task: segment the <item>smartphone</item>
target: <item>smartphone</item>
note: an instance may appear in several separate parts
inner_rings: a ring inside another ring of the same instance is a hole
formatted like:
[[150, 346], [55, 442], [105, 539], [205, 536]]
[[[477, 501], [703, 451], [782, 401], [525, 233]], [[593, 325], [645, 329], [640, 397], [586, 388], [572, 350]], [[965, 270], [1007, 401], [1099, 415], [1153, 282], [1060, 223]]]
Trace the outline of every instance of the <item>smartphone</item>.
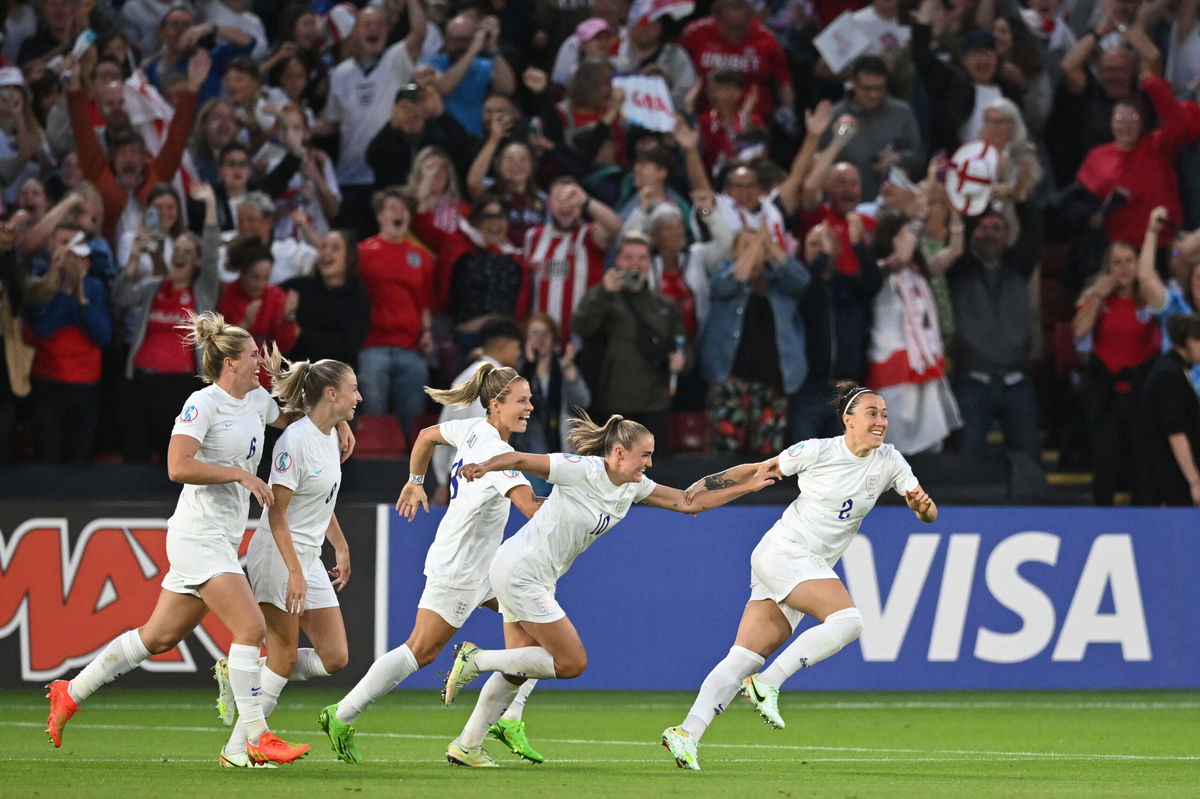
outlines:
[[145, 210], [143, 218], [143, 224], [152, 235], [156, 235], [160, 233], [160, 214], [156, 207], [151, 206]]

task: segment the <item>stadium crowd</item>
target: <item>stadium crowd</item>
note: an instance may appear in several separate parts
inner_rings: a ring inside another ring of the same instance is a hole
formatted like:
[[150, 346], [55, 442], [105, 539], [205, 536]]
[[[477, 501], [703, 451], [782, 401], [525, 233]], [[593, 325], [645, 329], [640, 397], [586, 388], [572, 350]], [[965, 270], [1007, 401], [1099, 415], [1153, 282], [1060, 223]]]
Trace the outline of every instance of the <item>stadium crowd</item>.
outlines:
[[[422, 385], [448, 386], [480, 357], [528, 377], [536, 413], [516, 449], [562, 449], [573, 404], [638, 420], [656, 435], [660, 452], [686, 448], [773, 455], [793, 441], [837, 434], [832, 381], [863, 380], [888, 400], [891, 440], [903, 454], [983, 451], [998, 421], [1005, 449], [1038, 462], [1043, 448], [1058, 449], [1061, 468], [1092, 469], [1098, 505], [1129, 491], [1136, 503], [1200, 504], [1200, 324], [1191, 314], [1200, 309], [1200, 40], [1192, 0], [722, 0], [459, 0], [384, 0], [380, 3], [124, 0], [8, 0], [0, 56], [0, 322], [7, 379], [0, 379], [0, 460], [89, 461], [99, 452], [133, 461], [163, 456], [181, 404], [199, 385], [195, 356], [176, 328], [192, 312], [216, 311], [293, 359], [338, 359], [356, 368], [366, 418], [395, 420], [411, 441], [431, 409]], [[1152, 382], [1155, 369], [1167, 376], [1190, 370], [1191, 395]], [[1183, 482], [1168, 490], [1140, 478], [1174, 468]]]

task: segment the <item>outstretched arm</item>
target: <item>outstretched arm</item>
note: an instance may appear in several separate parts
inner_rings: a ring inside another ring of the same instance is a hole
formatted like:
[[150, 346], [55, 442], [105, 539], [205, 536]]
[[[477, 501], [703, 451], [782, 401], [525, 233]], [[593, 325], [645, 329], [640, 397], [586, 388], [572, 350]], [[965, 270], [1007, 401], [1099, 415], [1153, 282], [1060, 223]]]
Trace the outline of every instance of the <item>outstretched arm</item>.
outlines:
[[652, 506], [683, 513], [693, 514], [721, 506], [742, 496], [762, 489], [780, 479], [777, 458], [759, 463], [744, 464], [703, 478], [685, 492], [668, 486], [660, 485], [641, 503]]
[[470, 482], [491, 471], [506, 470], [516, 470], [537, 476], [543, 479], [548, 479], [550, 470], [550, 456], [546, 454], [535, 454], [519, 452], [509, 452], [494, 456], [481, 463], [475, 464], [467, 464], [460, 468], [458, 476]]

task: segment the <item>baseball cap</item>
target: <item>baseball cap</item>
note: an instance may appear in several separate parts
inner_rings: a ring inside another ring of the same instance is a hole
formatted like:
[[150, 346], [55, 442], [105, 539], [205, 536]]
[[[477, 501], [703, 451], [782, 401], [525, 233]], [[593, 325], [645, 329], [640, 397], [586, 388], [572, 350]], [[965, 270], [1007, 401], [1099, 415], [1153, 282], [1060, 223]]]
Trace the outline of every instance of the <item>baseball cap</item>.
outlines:
[[602, 33], [613, 33], [607, 21], [597, 17], [593, 17], [585, 20], [576, 27], [575, 33], [577, 38], [581, 43], [589, 41], [597, 37]]

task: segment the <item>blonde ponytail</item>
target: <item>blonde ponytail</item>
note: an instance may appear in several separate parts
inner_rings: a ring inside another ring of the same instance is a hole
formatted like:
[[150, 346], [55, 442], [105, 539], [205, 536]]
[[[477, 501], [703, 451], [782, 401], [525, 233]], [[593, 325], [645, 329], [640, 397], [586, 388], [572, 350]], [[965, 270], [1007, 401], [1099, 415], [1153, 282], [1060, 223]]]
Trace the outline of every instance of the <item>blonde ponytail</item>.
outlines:
[[223, 368], [223, 362], [226, 357], [236, 360], [241, 357], [245, 340], [252, 340], [251, 335], [243, 328], [227, 323], [222, 315], [212, 311], [197, 314], [189, 309], [187, 322], [176, 326], [177, 329], [185, 332], [184, 340], [188, 346], [200, 351], [201, 367], [199, 377], [204, 383], [215, 383], [220, 376]]
[[608, 454], [614, 446], [618, 445], [631, 450], [640, 436], [650, 434], [649, 430], [641, 424], [616, 414], [611, 415], [604, 425], [597, 425], [586, 412], [580, 411], [571, 430], [567, 436], [567, 441], [576, 452], [582, 455], [604, 456]]
[[455, 388], [442, 390], [425, 387], [426, 394], [439, 404], [460, 407], [468, 407], [477, 400], [487, 410], [493, 398], [502, 403], [507, 399], [513, 383], [524, 378], [512, 367], [496, 367], [488, 362], [483, 362], [469, 379]]

